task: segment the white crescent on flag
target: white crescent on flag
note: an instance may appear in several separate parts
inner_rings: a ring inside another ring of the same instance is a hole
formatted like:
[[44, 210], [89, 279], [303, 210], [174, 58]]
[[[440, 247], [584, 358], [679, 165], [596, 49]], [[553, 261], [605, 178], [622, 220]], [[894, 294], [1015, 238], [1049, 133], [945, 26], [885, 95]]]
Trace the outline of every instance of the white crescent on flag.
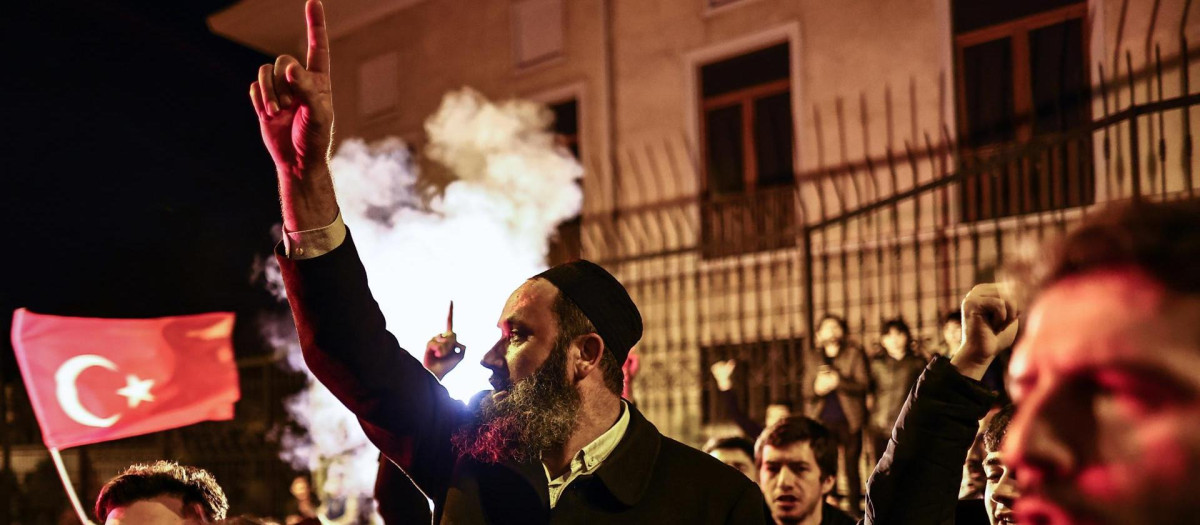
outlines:
[[102, 418], [93, 414], [83, 407], [79, 400], [76, 384], [77, 377], [86, 369], [97, 366], [113, 371], [117, 370], [116, 365], [109, 360], [100, 356], [91, 354], [85, 354], [70, 358], [61, 365], [55, 373], [56, 391], [57, 400], [65, 413], [73, 420], [83, 425], [102, 428], [109, 427], [119, 420], [121, 414], [116, 414], [106, 418]]

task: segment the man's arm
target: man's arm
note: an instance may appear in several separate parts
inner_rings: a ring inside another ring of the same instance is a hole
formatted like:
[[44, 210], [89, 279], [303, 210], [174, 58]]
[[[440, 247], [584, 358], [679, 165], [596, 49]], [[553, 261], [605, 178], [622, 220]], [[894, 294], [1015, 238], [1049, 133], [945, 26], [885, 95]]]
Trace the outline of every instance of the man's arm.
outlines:
[[297, 232], [315, 232], [334, 240], [323, 255], [277, 252], [305, 357], [311, 370], [360, 420], [371, 439], [391, 458], [432, 494], [440, 494], [454, 461], [449, 437], [463, 416], [463, 409], [415, 359], [402, 349], [385, 327], [385, 321], [368, 288], [366, 275], [348, 231], [338, 225], [338, 209], [328, 165], [334, 119], [330, 77], [330, 54], [323, 6], [319, 0], [309, 0], [306, 6], [308, 49], [306, 65], [287, 55], [259, 68], [257, 81], [251, 85], [250, 96], [265, 144], [276, 165], [284, 229], [290, 243]]
[[259, 121], [264, 142], [275, 163], [279, 185], [284, 229], [291, 232], [319, 229], [333, 222], [339, 213], [328, 166], [334, 118], [330, 76], [330, 54], [323, 6], [319, 0], [309, 0], [306, 6], [308, 45], [307, 66], [301, 66], [296, 58], [286, 55], [278, 57], [275, 63], [260, 66], [258, 80], [251, 85], [250, 97]]
[[892, 433], [892, 439], [868, 482], [865, 524], [954, 524], [963, 463], [978, 429], [978, 423], [998, 397], [978, 381], [1001, 348], [1011, 345], [1016, 326], [1016, 310], [1004, 298], [998, 285], [987, 284], [976, 286], [963, 301], [966, 339], [953, 361], [938, 356], [927, 366], [907, 400]]
[[401, 467], [428, 493], [437, 498], [442, 493], [455, 459], [449, 438], [467, 416], [465, 406], [450, 397], [442, 385], [387, 332], [385, 320], [372, 296], [351, 234], [344, 243], [328, 254], [305, 260], [290, 259], [277, 252], [306, 363], [319, 380], [358, 417], [368, 435], [384, 454]]
[[711, 366], [710, 370], [716, 382], [720, 401], [725, 406], [726, 412], [747, 437], [751, 439], [756, 439], [763, 429], [762, 425], [750, 419], [739, 406], [736, 395], [732, 390], [733, 386], [732, 376], [736, 368], [736, 360], [731, 359], [724, 361], [718, 361]]

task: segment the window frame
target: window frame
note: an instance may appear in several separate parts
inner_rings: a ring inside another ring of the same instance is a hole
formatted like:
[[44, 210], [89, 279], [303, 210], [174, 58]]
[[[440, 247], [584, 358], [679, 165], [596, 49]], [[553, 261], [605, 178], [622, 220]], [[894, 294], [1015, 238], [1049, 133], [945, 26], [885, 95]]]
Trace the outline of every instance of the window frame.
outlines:
[[955, 35], [954, 40], [956, 91], [956, 103], [959, 137], [970, 137], [970, 123], [967, 106], [964, 50], [968, 47], [1007, 37], [1011, 39], [1011, 54], [1013, 61], [1012, 79], [1013, 83], [1013, 118], [1025, 115], [1031, 118], [1014, 120], [1014, 144], [1028, 143], [1034, 138], [1033, 101], [1033, 89], [1030, 59], [1029, 32], [1077, 18], [1083, 21], [1082, 41], [1084, 72], [1088, 71], [1090, 63], [1090, 26], [1087, 22], [1087, 2], [1071, 5]]

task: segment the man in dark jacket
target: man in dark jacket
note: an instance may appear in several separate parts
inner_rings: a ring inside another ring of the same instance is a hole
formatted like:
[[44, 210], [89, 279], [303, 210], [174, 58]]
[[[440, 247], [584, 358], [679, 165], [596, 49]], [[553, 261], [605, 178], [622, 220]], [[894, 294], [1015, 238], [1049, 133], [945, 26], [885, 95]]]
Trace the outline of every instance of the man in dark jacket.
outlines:
[[277, 166], [285, 236], [277, 252], [305, 359], [312, 372], [358, 417], [371, 440], [435, 502], [434, 519], [442, 523], [763, 523], [766, 518], [762, 495], [749, 479], [705, 454], [661, 435], [632, 405], [622, 399], [622, 363], [642, 334], [641, 315], [622, 285], [601, 267], [584, 260], [555, 267], [523, 283], [508, 299], [499, 318], [500, 340], [484, 355], [481, 363], [492, 371], [493, 393], [483, 399], [477, 411], [466, 409], [415, 359], [397, 344], [371, 294], [352, 237], [341, 220], [326, 159], [331, 145], [333, 113], [329, 71], [329, 46], [321, 1], [310, 0], [306, 6], [309, 44], [307, 67], [288, 55], [261, 67], [250, 94], [266, 145]]
[[816, 347], [804, 353], [804, 368], [801, 381], [805, 399], [805, 415], [821, 422], [838, 440], [842, 458], [841, 470], [848, 487], [844, 508], [858, 509], [861, 500], [862, 486], [859, 468], [866, 409], [865, 401], [869, 385], [869, 376], [865, 353], [861, 348], [848, 339], [849, 334], [845, 321], [836, 315], [828, 314], [819, 322], [815, 337]]
[[869, 366], [873, 399], [866, 433], [869, 437], [875, 459], [881, 456], [909, 392], [924, 368], [926, 361], [915, 353], [910, 328], [901, 318], [884, 321], [881, 330], [880, 344], [885, 350], [870, 360]]

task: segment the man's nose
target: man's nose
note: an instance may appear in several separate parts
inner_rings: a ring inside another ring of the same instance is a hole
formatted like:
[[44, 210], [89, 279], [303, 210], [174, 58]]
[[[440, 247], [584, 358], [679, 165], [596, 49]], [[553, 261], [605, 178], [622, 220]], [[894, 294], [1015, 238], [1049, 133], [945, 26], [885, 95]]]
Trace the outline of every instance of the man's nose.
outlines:
[[1083, 405], [1070, 410], [1061, 395], [1053, 394], [1048, 396], [1032, 395], [1021, 403], [1008, 428], [1003, 445], [1005, 461], [1020, 481], [1022, 487], [1038, 486], [1050, 479], [1062, 479], [1077, 468], [1078, 459], [1073, 451], [1074, 447], [1063, 438], [1063, 431], [1088, 433], [1088, 419], [1080, 415], [1088, 410]]
[[480, 364], [490, 370], [495, 371], [504, 369], [505, 365], [504, 357], [505, 355], [505, 340], [501, 339], [496, 343], [485, 353], [481, 359]]
[[790, 468], [784, 466], [781, 470], [776, 483], [779, 488], [791, 488], [795, 485], [797, 478]]
[[1008, 468], [997, 482], [992, 492], [992, 500], [1007, 507], [1012, 508], [1016, 499], [1019, 497], [1020, 492], [1017, 486], [1017, 481], [1014, 469]]

